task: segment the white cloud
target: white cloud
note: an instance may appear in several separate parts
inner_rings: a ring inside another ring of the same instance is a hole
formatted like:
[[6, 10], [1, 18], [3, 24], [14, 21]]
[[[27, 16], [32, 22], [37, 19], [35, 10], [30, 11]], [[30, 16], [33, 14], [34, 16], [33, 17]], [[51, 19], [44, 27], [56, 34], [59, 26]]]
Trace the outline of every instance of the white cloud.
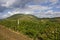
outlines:
[[47, 0], [33, 0], [36, 4], [43, 3], [45, 3], [49, 1]]
[[1, 5], [6, 7], [10, 7], [15, 1], [16, 0], [4, 0], [2, 4]]
[[49, 0], [49, 1], [54, 3], [59, 1], [57, 0]]
[[8, 12], [9, 15], [7, 16], [11, 15], [14, 15], [14, 13], [10, 12]]
[[56, 8], [60, 8], [60, 4], [59, 6], [56, 6]]
[[28, 6], [29, 10], [35, 11], [33, 10], [38, 10], [42, 11], [51, 9], [52, 7], [45, 6], [35, 5], [30, 5]]
[[0, 18], [1, 19], [5, 18], [9, 15], [6, 14], [2, 15], [1, 13]]
[[58, 3], [60, 1], [58, 0], [51, 0], [49, 1], [53, 3], [49, 5], [54, 5]]
[[49, 10], [46, 12], [44, 13], [50, 14], [54, 14], [53, 10]]
[[[60, 8], [60, 6], [54, 6], [56, 3], [58, 3], [58, 0], [0, 0], [0, 5], [2, 7], [2, 9], [0, 9], [0, 10], [3, 10], [3, 12], [2, 13], [0, 13], [0, 15], [2, 14], [3, 16], [0, 16], [0, 17], [7, 17], [18, 13], [22, 13], [23, 14], [24, 13], [24, 14], [34, 14], [35, 15], [36, 14], [37, 16], [39, 16], [39, 17], [48, 17], [47, 15], [50, 15], [49, 17], [51, 17], [51, 15], [55, 16], [56, 12], [53, 12], [53, 10], [50, 10], [51, 9], [53, 8], [53, 6], [57, 8]], [[52, 6], [50, 6], [48, 7], [48, 6], [42, 6], [39, 3], [48, 3], [48, 1], [51, 2], [52, 4], [49, 5], [52, 5]], [[38, 5], [27, 5], [29, 3], [32, 2]], [[7, 12], [6, 13], [4, 13], [7, 10]], [[49, 10], [46, 12], [45, 10]], [[23, 8], [20, 8], [20, 7], [23, 7]], [[10, 7], [11, 9], [9, 9]], [[3, 15], [3, 13], [5, 14]], [[39, 13], [38, 15], [37, 13]], [[5, 7], [3, 8], [3, 7]], [[8, 8], [6, 9], [6, 8]], [[40, 14], [42, 14], [40, 15]], [[8, 10], [9, 9], [9, 10]], [[45, 12], [44, 12], [45, 11]], [[57, 12], [58, 13], [58, 12]], [[60, 12], [59, 12], [60, 13]], [[7, 13], [7, 14], [6, 13]], [[56, 16], [57, 16], [57, 15]]]

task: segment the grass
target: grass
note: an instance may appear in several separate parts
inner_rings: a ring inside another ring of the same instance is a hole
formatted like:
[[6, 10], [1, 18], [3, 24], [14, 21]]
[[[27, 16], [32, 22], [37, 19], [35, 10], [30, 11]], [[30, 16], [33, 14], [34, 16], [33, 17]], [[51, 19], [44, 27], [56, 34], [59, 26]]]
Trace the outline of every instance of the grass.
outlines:
[[[60, 18], [52, 18], [52, 19], [38, 19], [38, 18], [33, 20], [33, 19], [30, 19], [28, 20], [23, 17], [24, 19], [21, 20], [19, 19], [19, 25], [17, 24], [18, 21], [14, 19], [2, 20], [2, 21], [0, 21], [0, 24], [6, 26], [6, 27], [10, 28], [16, 31], [22, 32], [23, 34], [27, 35], [35, 40], [39, 39], [39, 40], [60, 40]], [[12, 20], [15, 20], [15, 21], [12, 21]], [[25, 20], [24, 20], [25, 19]]]

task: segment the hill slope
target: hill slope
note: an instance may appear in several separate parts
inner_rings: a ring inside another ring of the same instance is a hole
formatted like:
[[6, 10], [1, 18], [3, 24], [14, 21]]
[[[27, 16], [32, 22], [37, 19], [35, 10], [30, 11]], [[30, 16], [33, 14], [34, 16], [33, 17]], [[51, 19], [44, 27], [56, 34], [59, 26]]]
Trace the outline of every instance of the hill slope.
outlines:
[[0, 25], [0, 40], [33, 40], [29, 38], [22, 34], [15, 32], [4, 27]]
[[13, 16], [6, 18], [9, 19], [16, 19], [14, 20], [23, 18], [25, 19], [27, 18], [34, 19], [38, 18], [32, 15], [26, 14], [28, 15], [24, 14], [14, 14], [16, 15], [11, 15]]
[[43, 19], [45, 18], [40, 19], [32, 15], [26, 15], [20, 14], [22, 15], [18, 14], [15, 14], [17, 15], [14, 15], [10, 17], [0, 21], [0, 24], [5, 26], [11, 29], [16, 31], [21, 32], [26, 35], [27, 35], [35, 40], [35, 39], [38, 40], [60, 40], [60, 34], [59, 36], [60, 30], [59, 32], [60, 28], [60, 18], [52, 18], [48, 19], [50, 18], [47, 18]]

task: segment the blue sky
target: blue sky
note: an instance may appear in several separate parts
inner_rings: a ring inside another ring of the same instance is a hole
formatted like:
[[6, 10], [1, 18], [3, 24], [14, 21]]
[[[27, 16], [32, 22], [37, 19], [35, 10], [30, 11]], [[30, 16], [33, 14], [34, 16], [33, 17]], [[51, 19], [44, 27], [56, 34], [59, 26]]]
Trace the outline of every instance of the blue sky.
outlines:
[[20, 13], [25, 14], [31, 14], [41, 18], [46, 17], [44, 18], [48, 17], [52, 18], [50, 17], [60, 17], [60, 0], [0, 0], [0, 19], [3, 18], [9, 17], [9, 16]]

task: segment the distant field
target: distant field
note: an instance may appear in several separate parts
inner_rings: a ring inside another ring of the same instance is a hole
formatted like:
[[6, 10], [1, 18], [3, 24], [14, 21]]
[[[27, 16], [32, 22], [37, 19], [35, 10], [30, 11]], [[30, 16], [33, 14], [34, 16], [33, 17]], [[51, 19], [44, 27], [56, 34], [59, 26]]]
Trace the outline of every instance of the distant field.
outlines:
[[[47, 18], [46, 19], [42, 18], [44, 19], [37, 18], [33, 16], [29, 15], [31, 16], [22, 15], [24, 16], [15, 16], [17, 15], [11, 17], [0, 21], [0, 25], [4, 25], [4, 26], [12, 29], [13, 30], [21, 32], [24, 34], [29, 36], [29, 37], [34, 39], [35, 40], [60, 40], [60, 18], [49, 18], [51, 19]], [[19, 20], [18, 21], [18, 19], [19, 19]]]

